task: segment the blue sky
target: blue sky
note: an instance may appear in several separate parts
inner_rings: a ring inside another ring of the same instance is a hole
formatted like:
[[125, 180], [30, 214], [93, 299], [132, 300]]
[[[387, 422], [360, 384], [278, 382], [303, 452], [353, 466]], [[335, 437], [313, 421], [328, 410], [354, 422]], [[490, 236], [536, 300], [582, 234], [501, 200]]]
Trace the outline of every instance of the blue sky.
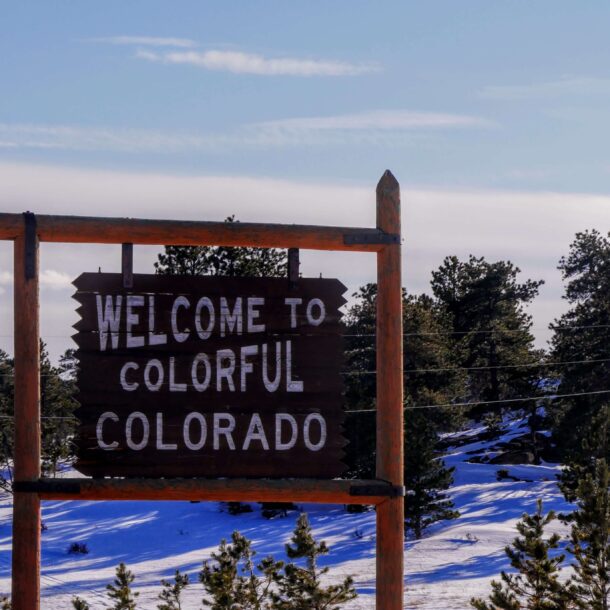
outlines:
[[[448, 253], [513, 259], [529, 276], [548, 280], [532, 312], [540, 329], [562, 310], [560, 277], [554, 267], [576, 230], [596, 227], [605, 232], [610, 221], [610, 199], [605, 195], [610, 174], [610, 75], [608, 71], [610, 4], [602, 1], [512, 1], [293, 2], [107, 1], [102, 3], [52, 2], [3, 3], [0, 31], [0, 210], [220, 219], [234, 212], [243, 220], [303, 221], [336, 224], [372, 224], [372, 192], [381, 172], [390, 167], [403, 186], [406, 219], [405, 282], [410, 291], [426, 290], [430, 272]], [[76, 256], [67, 246], [52, 249], [42, 262], [48, 281], [48, 311], [56, 312], [42, 326], [51, 335], [68, 305], [65, 279], [117, 257], [112, 249], [90, 249]], [[372, 279], [373, 261], [357, 263], [305, 256], [306, 271], [344, 276], [350, 288]], [[1, 266], [0, 289], [10, 296], [10, 265]], [[141, 250], [140, 270], [150, 270], [154, 251]], [[11, 257], [6, 243], [0, 253]]]

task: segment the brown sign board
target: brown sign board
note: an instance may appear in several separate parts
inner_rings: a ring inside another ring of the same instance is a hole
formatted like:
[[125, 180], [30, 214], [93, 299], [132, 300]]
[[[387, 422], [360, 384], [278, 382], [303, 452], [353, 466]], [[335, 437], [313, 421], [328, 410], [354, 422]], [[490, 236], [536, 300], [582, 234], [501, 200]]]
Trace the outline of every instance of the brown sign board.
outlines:
[[74, 281], [80, 319], [75, 325], [79, 364], [78, 385], [80, 406], [76, 413], [80, 421], [77, 439], [77, 470], [90, 476], [163, 477], [295, 477], [334, 478], [343, 472], [343, 408], [341, 312], [345, 287], [336, 279], [233, 278], [134, 274], [132, 287], [124, 289], [122, 274], [84, 273]]

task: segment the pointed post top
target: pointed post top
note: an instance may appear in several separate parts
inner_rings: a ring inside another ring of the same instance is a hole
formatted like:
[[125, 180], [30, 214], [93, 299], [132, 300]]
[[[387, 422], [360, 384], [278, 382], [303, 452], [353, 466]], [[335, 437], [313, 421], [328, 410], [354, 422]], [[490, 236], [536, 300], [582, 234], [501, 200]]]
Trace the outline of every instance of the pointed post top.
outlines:
[[379, 181], [376, 189], [377, 209], [377, 228], [389, 233], [396, 234], [400, 234], [400, 187], [398, 182], [392, 173], [388, 170], [386, 170]]
[[386, 170], [380, 179], [377, 185], [377, 193], [380, 194], [389, 195], [389, 194], [399, 190], [399, 184], [397, 180], [390, 170]]

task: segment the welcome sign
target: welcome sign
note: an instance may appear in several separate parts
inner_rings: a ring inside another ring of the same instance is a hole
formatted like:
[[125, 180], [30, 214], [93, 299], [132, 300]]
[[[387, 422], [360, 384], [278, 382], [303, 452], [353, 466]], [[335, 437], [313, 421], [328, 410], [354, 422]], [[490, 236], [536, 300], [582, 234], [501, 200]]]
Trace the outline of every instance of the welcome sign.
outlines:
[[197, 477], [306, 477], [329, 478], [341, 475], [343, 407], [341, 313], [345, 288], [338, 280], [328, 279], [237, 278], [149, 275], [133, 275], [133, 288], [124, 288], [121, 274], [84, 273], [74, 281], [80, 319], [75, 326], [79, 363], [78, 383], [80, 407], [76, 414], [80, 421], [76, 469], [91, 476]]

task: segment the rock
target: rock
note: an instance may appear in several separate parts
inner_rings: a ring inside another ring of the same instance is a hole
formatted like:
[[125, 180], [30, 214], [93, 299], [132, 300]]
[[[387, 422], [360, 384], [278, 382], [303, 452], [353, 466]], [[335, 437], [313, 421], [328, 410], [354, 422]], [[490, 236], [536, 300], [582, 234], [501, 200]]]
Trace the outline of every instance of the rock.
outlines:
[[535, 459], [533, 453], [528, 451], [509, 451], [507, 452], [501, 453], [490, 460], [490, 463], [495, 464], [533, 464]]

